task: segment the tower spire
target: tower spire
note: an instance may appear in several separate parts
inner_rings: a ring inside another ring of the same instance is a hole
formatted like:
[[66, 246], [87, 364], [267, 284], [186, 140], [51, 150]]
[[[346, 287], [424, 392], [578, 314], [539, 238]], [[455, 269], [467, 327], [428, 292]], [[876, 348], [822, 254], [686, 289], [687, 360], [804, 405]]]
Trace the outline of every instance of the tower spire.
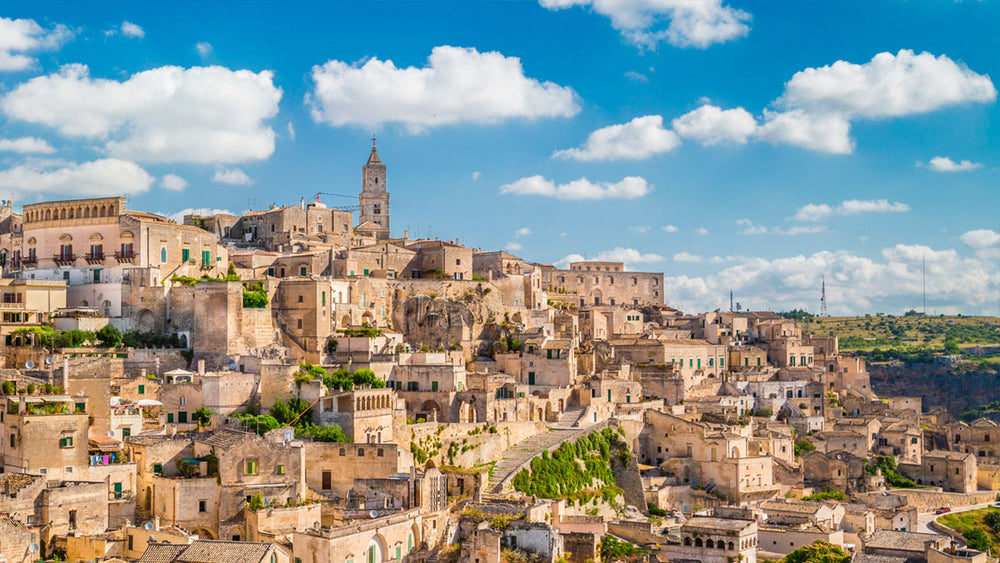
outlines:
[[821, 289], [821, 306], [820, 317], [826, 317], [828, 316], [826, 296], [825, 289], [825, 274], [822, 278]]

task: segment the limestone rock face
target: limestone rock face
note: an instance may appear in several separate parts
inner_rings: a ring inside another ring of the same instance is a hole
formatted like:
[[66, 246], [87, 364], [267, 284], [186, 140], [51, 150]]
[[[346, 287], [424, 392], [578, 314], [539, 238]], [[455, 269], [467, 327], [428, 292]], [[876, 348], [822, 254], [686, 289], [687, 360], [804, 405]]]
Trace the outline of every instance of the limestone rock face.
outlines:
[[434, 350], [440, 346], [447, 348], [455, 344], [468, 344], [477, 337], [482, 328], [483, 323], [481, 302], [474, 304], [464, 301], [433, 297], [425, 295], [416, 295], [405, 298], [402, 304], [394, 309], [398, 313], [394, 323], [404, 335], [406, 341], [417, 347], [427, 346]]

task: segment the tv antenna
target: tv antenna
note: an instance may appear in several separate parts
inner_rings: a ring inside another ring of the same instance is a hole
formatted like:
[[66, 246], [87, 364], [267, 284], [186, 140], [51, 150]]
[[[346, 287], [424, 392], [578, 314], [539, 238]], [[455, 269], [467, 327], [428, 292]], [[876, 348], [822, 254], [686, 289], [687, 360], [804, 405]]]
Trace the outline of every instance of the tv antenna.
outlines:
[[827, 317], [828, 315], [826, 295], [825, 288], [825, 274], [822, 278], [821, 287], [821, 304], [820, 317]]
[[730, 312], [732, 312], [734, 311], [733, 300], [733, 292], [731, 288], [730, 293]]
[[923, 308], [923, 312], [926, 316], [926, 257], [922, 255], [922, 286]]

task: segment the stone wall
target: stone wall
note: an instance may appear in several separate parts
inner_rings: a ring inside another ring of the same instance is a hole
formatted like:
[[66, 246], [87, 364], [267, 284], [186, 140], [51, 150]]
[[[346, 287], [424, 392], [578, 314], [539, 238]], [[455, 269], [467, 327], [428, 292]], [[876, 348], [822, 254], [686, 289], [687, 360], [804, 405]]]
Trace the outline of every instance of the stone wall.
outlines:
[[915, 507], [922, 513], [943, 506], [959, 507], [992, 502], [996, 499], [997, 491], [982, 491], [974, 493], [953, 493], [912, 489], [893, 489], [890, 493], [906, 498], [909, 506]]

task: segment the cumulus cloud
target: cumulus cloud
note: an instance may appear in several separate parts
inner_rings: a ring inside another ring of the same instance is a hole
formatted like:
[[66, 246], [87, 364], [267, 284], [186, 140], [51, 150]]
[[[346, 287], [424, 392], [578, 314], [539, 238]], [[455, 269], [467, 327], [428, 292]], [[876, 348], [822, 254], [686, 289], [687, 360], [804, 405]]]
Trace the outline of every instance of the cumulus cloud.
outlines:
[[474, 181], [478, 180], [481, 176], [481, 172], [479, 171], [473, 171], [471, 175], [473, 181]]
[[764, 234], [768, 232], [767, 226], [758, 225], [749, 219], [744, 218], [744, 219], [737, 220], [737, 225], [743, 228], [740, 234], [747, 235], [751, 235]]
[[625, 72], [624, 76], [630, 80], [636, 82], [647, 83], [649, 80], [647, 76], [639, 72], [630, 70]]
[[205, 58], [213, 54], [214, 50], [213, 46], [207, 42], [199, 42], [195, 44], [195, 48], [198, 53], [200, 57]]
[[663, 256], [653, 253], [643, 253], [633, 248], [615, 247], [614, 249], [602, 251], [594, 255], [586, 257], [580, 254], [570, 254], [555, 263], [556, 267], [567, 268], [570, 263], [588, 260], [593, 261], [624, 262], [627, 270], [630, 265], [657, 263], [666, 260]]
[[181, 177], [174, 174], [167, 174], [161, 178], [160, 185], [167, 190], [176, 191], [182, 191], [189, 185], [188, 182]]
[[185, 215], [194, 215], [207, 216], [219, 214], [225, 214], [234, 215], [231, 211], [224, 209], [198, 208], [188, 208], [172, 213], [158, 213], [173, 220], [177, 223], [183, 223], [183, 219]]
[[0, 191], [22, 195], [31, 194], [46, 194], [75, 197], [130, 195], [147, 191], [155, 179], [136, 163], [111, 158], [82, 163], [77, 163], [58, 160], [50, 160], [31, 162], [0, 171]]
[[143, 38], [145, 34], [144, 29], [138, 25], [126, 20], [121, 24], [120, 29], [121, 32], [124, 36], [134, 38]]
[[665, 232], [670, 233], [675, 233], [679, 231], [679, 228], [673, 225], [667, 225], [660, 228]]
[[[991, 312], [998, 280], [993, 266], [979, 258], [964, 258], [953, 250], [937, 250], [924, 246], [900, 245], [883, 249], [877, 260], [845, 251], [827, 251], [774, 259], [745, 258], [715, 273], [704, 276], [679, 275], [665, 279], [665, 296], [669, 304], [690, 312], [711, 310], [728, 304], [729, 291], [733, 290], [740, 302], [754, 310], [787, 310], [799, 308], [815, 312], [819, 307], [819, 287], [825, 274], [828, 305], [832, 314], [856, 314], [870, 312], [901, 312], [911, 308], [921, 300], [921, 262], [926, 258], [928, 308], [937, 312]], [[680, 262], [698, 262], [682, 255]]]
[[500, 194], [523, 195], [534, 195], [566, 200], [632, 199], [642, 197], [651, 191], [651, 187], [644, 178], [632, 176], [626, 177], [618, 182], [592, 182], [583, 178], [564, 184], [556, 184], [540, 175], [522, 178], [512, 183], [500, 187]]
[[296, 132], [294, 126], [291, 122], [288, 122], [286, 127], [288, 135], [289, 140], [294, 141], [295, 141], [296, 137]]
[[45, 29], [32, 19], [12, 19], [0, 17], [0, 71], [19, 71], [27, 69], [35, 65], [36, 59], [28, 53], [57, 49], [74, 36], [72, 31], [64, 25], [59, 24], [50, 29]]
[[673, 259], [675, 262], [688, 263], [699, 263], [705, 260], [703, 257], [699, 255], [692, 254], [686, 251], [682, 251], [674, 254]]
[[212, 180], [213, 182], [234, 185], [249, 185], [253, 182], [248, 175], [242, 170], [237, 168], [234, 169], [218, 170], [213, 175]]
[[438, 46], [433, 49], [425, 67], [398, 68], [391, 60], [369, 59], [363, 63], [349, 64], [335, 59], [313, 67], [312, 74], [315, 89], [305, 97], [314, 121], [336, 126], [349, 125], [375, 126], [387, 123], [401, 123], [414, 133], [433, 127], [461, 123], [490, 124], [513, 118], [529, 119], [573, 116], [580, 111], [577, 95], [571, 88], [526, 77], [520, 59], [495, 52], [481, 53], [473, 48]]
[[539, 0], [542, 6], [551, 10], [565, 9], [574, 6], [588, 6], [595, 12], [609, 18], [613, 27], [621, 33], [630, 43], [647, 48], [655, 48], [658, 43], [665, 41], [674, 46], [685, 47], [706, 48], [714, 44], [727, 42], [748, 35], [750, 15], [743, 11], [725, 5], [719, 0]]
[[826, 225], [818, 225], [816, 226], [793, 226], [788, 228], [776, 227], [770, 230], [772, 233], [786, 236], [794, 236], [820, 233], [826, 231]]
[[970, 247], [978, 250], [985, 249], [996, 248], [1000, 247], [1000, 233], [989, 229], [977, 229], [965, 233], [959, 238], [963, 243]]
[[918, 162], [918, 166], [925, 166], [930, 170], [937, 172], [966, 172], [973, 171], [982, 167], [982, 164], [967, 160], [963, 160], [956, 162], [948, 157], [936, 156], [929, 161], [926, 165]]
[[854, 142], [849, 135], [851, 121], [857, 119], [878, 119], [925, 113], [965, 103], [986, 103], [995, 100], [997, 92], [989, 76], [979, 74], [943, 55], [937, 56], [904, 49], [895, 54], [885, 52], [877, 54], [868, 63], [856, 64], [841, 60], [823, 67], [806, 69], [795, 74], [785, 85], [784, 92], [773, 104], [778, 111], [765, 111], [765, 121], [759, 131], [760, 138], [773, 143], [786, 143], [821, 152], [844, 154], [854, 152]]
[[519, 237], [531, 235], [532, 234], [532, 230], [528, 227], [523, 227], [515, 231], [515, 237]]
[[650, 229], [650, 227], [648, 226], [632, 226], [628, 229], [631, 231], [638, 234], [643, 234], [647, 233]]
[[703, 227], [701, 227], [696, 230], [696, 234], [701, 235], [706, 235], [710, 234], [710, 232], [707, 228]]
[[759, 138], [773, 144], [785, 143], [815, 151], [836, 154], [849, 154], [854, 151], [855, 143], [850, 137], [850, 122], [842, 116], [829, 114], [812, 114], [802, 110], [792, 110], [785, 112], [764, 111], [764, 121], [757, 131]]
[[282, 91], [273, 84], [271, 72], [234, 71], [220, 66], [185, 68], [170, 66], [157, 68], [135, 74], [125, 81], [91, 78], [86, 65], [73, 64], [63, 66], [58, 73], [37, 77], [19, 85], [0, 100], [0, 108], [10, 119], [49, 126], [65, 136], [103, 142], [104, 148], [110, 156], [146, 162], [171, 162], [226, 163], [265, 159], [273, 153], [275, 133], [265, 122], [277, 113]]
[[609, 126], [593, 131], [581, 147], [556, 151], [552, 157], [565, 158], [583, 161], [632, 159], [644, 159], [653, 155], [671, 151], [680, 145], [680, 141], [675, 133], [664, 128], [662, 115], [650, 115], [635, 118], [628, 123]]
[[827, 218], [832, 215], [854, 215], [864, 213], [892, 213], [907, 212], [911, 210], [907, 204], [899, 202], [890, 202], [886, 199], [868, 200], [859, 200], [854, 199], [842, 201], [836, 208], [826, 204], [807, 204], [799, 208], [793, 218], [799, 221], [817, 221]]
[[745, 144], [749, 138], [753, 136], [757, 127], [756, 118], [742, 107], [726, 110], [710, 104], [706, 104], [672, 121], [673, 130], [681, 137], [694, 139], [706, 146], [729, 142], [730, 143]]
[[512, 241], [505, 244], [505, 250], [512, 252], [520, 251], [524, 248], [522, 244]]
[[34, 137], [23, 137], [15, 139], [6, 139], [0, 138], [0, 152], [12, 152], [25, 154], [29, 153], [50, 154], [54, 153], [55, 149], [46, 141], [42, 139]]

